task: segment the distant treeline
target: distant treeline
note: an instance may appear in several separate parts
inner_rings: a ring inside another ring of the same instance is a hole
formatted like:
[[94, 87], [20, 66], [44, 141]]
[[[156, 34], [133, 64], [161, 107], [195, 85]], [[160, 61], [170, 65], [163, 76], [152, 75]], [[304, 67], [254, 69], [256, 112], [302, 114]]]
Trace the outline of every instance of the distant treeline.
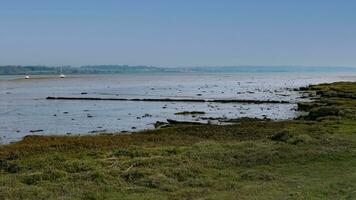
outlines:
[[103, 74], [126, 73], [133, 73], [156, 72], [164, 72], [164, 69], [162, 68], [143, 66], [139, 66], [117, 65], [96, 65], [94, 66], [85, 66], [77, 67], [65, 66], [61, 67], [41, 66], [0, 66], [0, 75], [49, 75], [62, 73], [67, 74]]
[[194, 73], [227, 73], [250, 72], [356, 72], [356, 67], [316, 67], [294, 66], [233, 66], [211, 67], [169, 67], [165, 68], [161, 67], [145, 66], [114, 65], [91, 65], [78, 67], [64, 66], [60, 67], [56, 66], [12, 66], [0, 66], [0, 75], [52, 75], [61, 73], [68, 74], [106, 74], [129, 73], [183, 73], [187, 72]]

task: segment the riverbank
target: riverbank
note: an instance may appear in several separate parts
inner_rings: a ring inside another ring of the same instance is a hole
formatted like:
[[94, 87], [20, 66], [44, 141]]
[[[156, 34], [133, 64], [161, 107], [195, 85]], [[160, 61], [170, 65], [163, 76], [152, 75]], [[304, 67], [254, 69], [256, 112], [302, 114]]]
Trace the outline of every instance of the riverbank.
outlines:
[[200, 199], [351, 199], [356, 198], [356, 99], [356, 82], [340, 82], [331, 84], [323, 84], [302, 88], [303, 92], [309, 93], [315, 98], [313, 102], [300, 104], [298, 107], [309, 114], [294, 120], [279, 121], [259, 120], [241, 120], [231, 125], [174, 124], [157, 130], [121, 135], [75, 136], [29, 136], [16, 143], [0, 147], [0, 199]]

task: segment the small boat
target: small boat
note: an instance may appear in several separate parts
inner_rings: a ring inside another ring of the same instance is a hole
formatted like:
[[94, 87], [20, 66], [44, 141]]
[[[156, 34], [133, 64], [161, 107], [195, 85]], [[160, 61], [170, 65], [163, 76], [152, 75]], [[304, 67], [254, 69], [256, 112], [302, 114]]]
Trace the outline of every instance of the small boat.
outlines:
[[62, 72], [62, 65], [60, 69], [60, 73], [59, 77], [62, 78], [66, 78], [66, 74], [65, 76]]
[[30, 79], [30, 76], [26, 75], [25, 78], [26, 79]]

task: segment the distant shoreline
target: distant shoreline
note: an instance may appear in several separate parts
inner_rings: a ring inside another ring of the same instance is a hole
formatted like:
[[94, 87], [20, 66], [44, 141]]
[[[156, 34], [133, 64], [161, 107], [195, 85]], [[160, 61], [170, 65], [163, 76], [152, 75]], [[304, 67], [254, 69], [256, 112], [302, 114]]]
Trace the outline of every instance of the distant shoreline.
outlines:
[[317, 73], [330, 72], [334, 73], [337, 72], [352, 72], [356, 73], [356, 67], [315, 67], [293, 66], [228, 66], [206, 67], [164, 67], [142, 66], [116, 65], [99, 65], [75, 67], [67, 66], [62, 67], [54, 66], [14, 66], [8, 65], [6, 66], [0, 66], [0, 75], [57, 75], [61, 73], [72, 75], [103, 74], [129, 74], [136, 73], [140, 74], [149, 73], [290, 73], [295, 72], [306, 73], [319, 72]]

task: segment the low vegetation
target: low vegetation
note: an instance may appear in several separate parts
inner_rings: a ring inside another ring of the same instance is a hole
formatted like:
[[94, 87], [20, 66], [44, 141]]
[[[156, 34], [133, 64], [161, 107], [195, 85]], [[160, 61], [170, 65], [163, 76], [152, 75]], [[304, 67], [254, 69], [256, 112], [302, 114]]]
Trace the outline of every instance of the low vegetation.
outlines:
[[108, 134], [93, 136], [29, 136], [16, 143], [0, 147], [0, 199], [210, 199], [356, 199], [356, 99], [356, 83], [341, 82], [311, 86], [302, 89], [315, 97], [315, 101], [303, 104], [303, 109], [309, 113], [295, 120], [282, 121], [260, 120], [236, 120], [236, 124], [226, 125], [178, 124], [155, 130], [123, 135]]

